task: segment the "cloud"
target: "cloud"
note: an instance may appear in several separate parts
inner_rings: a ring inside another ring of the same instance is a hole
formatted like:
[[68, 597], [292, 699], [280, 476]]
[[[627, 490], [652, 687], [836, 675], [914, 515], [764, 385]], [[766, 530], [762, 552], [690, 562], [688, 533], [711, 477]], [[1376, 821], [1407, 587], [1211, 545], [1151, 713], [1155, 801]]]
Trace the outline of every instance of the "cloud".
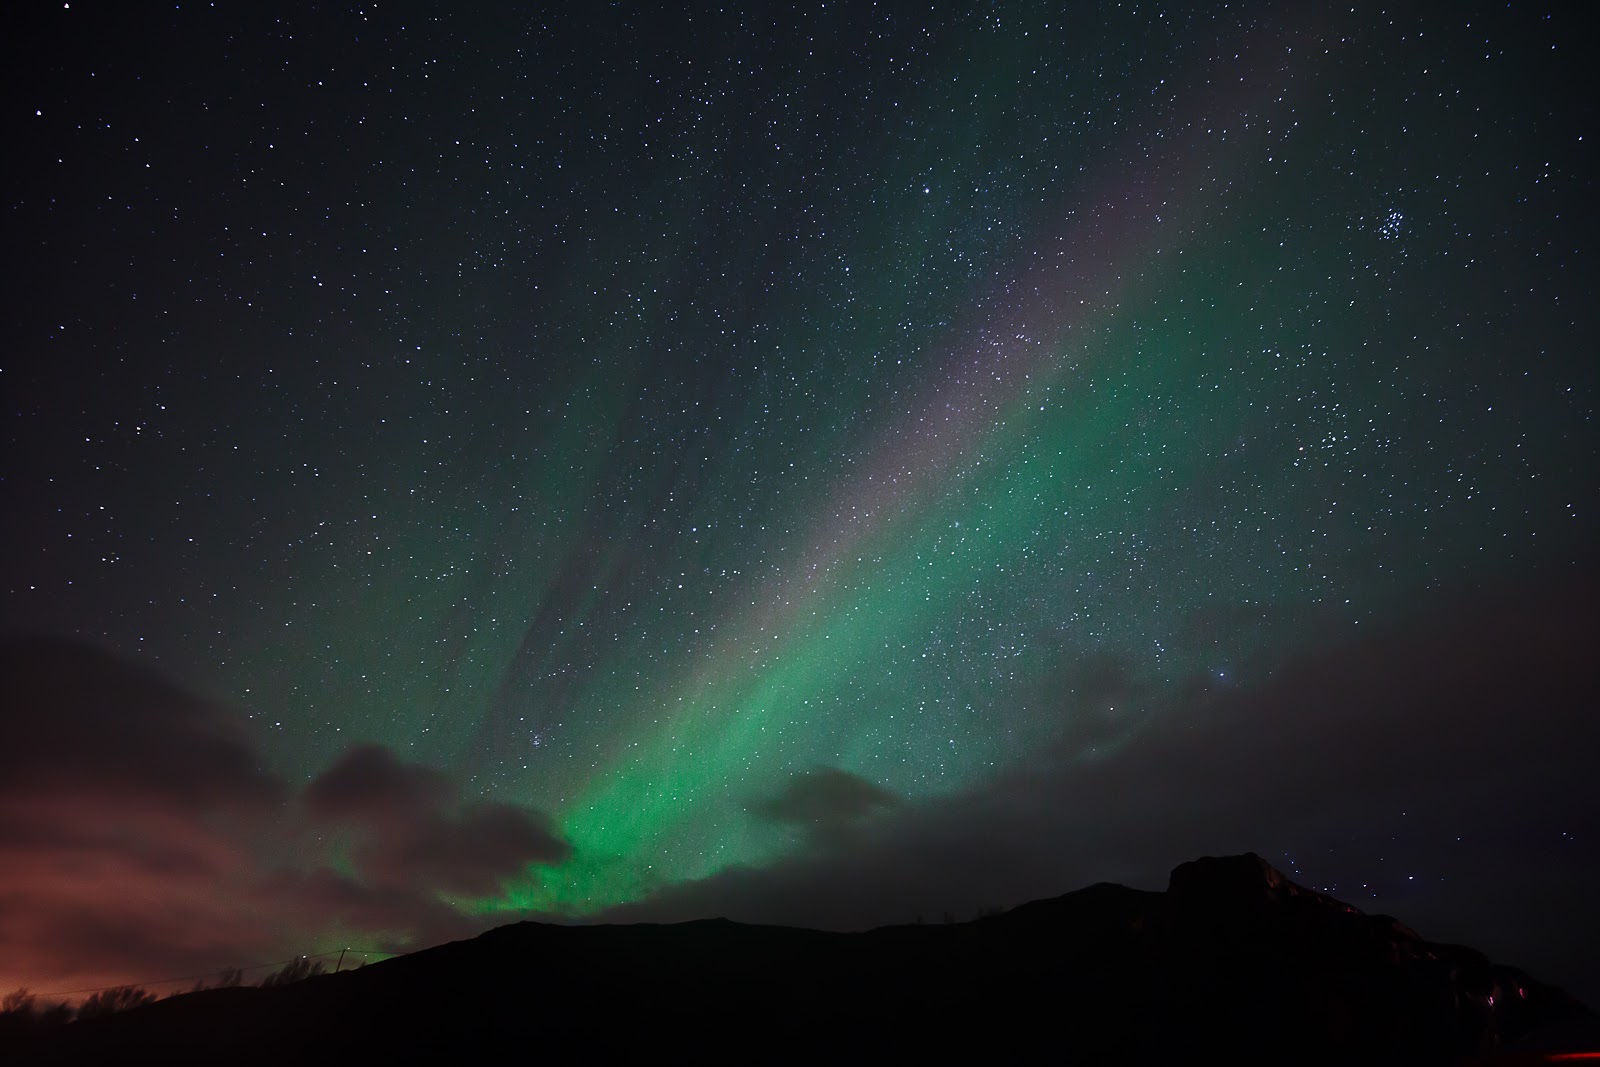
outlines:
[[[187, 692], [154, 674], [84, 645], [30, 639], [0, 644], [0, 831], [0, 988], [70, 989], [193, 974], [335, 947], [335, 936], [390, 950], [470, 935], [487, 924], [451, 908], [448, 899], [488, 895], [529, 863], [559, 863], [568, 849], [539, 814], [506, 804], [462, 803], [450, 778], [434, 768], [399, 762], [384, 748], [366, 745], [343, 754], [300, 798], [266, 766], [235, 711]], [[342, 869], [340, 848], [350, 845], [354, 870]]]
[[377, 886], [406, 886], [467, 896], [487, 896], [501, 891], [503, 881], [532, 863], [557, 864], [570, 856], [570, 846], [556, 835], [542, 816], [512, 805], [489, 802], [460, 805], [451, 779], [431, 767], [399, 762], [382, 746], [366, 745], [353, 748], [308, 786], [304, 802], [315, 819], [351, 827], [359, 839], [353, 857], [365, 881]]
[[555, 834], [544, 817], [502, 802], [468, 805], [454, 815], [432, 821], [395, 853], [394, 874], [430, 879], [439, 889], [471, 896], [485, 896], [502, 891], [502, 881], [532, 864], [558, 864], [571, 856], [570, 846]]
[[239, 916], [238, 901], [251, 895], [257, 866], [246, 840], [279, 812], [288, 790], [264, 768], [249, 741], [218, 708], [146, 671], [77, 644], [18, 640], [0, 647], [0, 782], [0, 969], [0, 980], [94, 984], [156, 969], [211, 964], [210, 947], [226, 946], [234, 957], [266, 948], [262, 933]]
[[454, 789], [448, 777], [435, 769], [419, 764], [401, 764], [384, 746], [365, 744], [352, 747], [307, 787], [304, 800], [308, 809], [315, 817], [326, 819], [349, 818], [387, 822], [409, 819], [426, 814], [451, 799]]
[[899, 799], [895, 795], [863, 778], [836, 768], [825, 767], [793, 776], [778, 795], [755, 807], [756, 816], [773, 822], [830, 827], [850, 823], [897, 804]]
[[1102, 650], [1076, 654], [1063, 648], [1058, 667], [1043, 679], [1041, 705], [1060, 722], [1059, 732], [1050, 745], [1050, 751], [1067, 756], [1097, 753], [1102, 747], [1119, 742], [1143, 723], [1149, 706], [1155, 695], [1155, 686], [1140, 674], [1133, 659]]
[[141, 669], [70, 642], [36, 640], [9, 642], [0, 647], [0, 676], [5, 682], [7, 702], [0, 710], [0, 801], [112, 794], [122, 801], [174, 812], [188, 807], [259, 808], [282, 799], [282, 783], [262, 769], [258, 755], [240, 731], [211, 704]]

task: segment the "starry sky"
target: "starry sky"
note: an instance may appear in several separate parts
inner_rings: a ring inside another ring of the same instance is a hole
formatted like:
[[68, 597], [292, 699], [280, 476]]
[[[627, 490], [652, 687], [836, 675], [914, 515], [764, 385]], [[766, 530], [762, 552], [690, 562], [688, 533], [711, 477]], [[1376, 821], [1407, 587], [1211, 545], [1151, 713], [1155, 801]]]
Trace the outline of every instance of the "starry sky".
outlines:
[[0, 756], [0, 985], [50, 990], [185, 974], [351, 944], [391, 952], [522, 918], [733, 918], [851, 927], [1004, 906], [1107, 878], [1159, 889], [1170, 866], [1200, 854], [1255, 849], [1299, 880], [1600, 997], [1600, 977], [1571, 945], [1596, 938], [1596, 586], [1595, 101], [1573, 5], [1240, 3], [670, 5], [83, 3], [30, 3], [7, 42], [0, 512], [5, 755]]

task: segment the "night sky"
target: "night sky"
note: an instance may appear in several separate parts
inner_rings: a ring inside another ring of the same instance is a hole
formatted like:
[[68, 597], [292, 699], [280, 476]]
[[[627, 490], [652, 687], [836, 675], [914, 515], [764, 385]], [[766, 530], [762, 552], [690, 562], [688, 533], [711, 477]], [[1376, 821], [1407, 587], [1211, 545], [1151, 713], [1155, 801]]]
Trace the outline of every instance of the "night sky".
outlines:
[[4, 344], [0, 348], [0, 987], [63, 991], [340, 949], [398, 951], [522, 918], [731, 918], [853, 928], [1014, 904], [1105, 879], [1156, 889], [1183, 859], [1253, 849], [1298, 880], [1600, 999], [1597, 593], [1596, 92], [1576, 4], [1106, 4], [522, 5], [100, 4], [26, 4], [5, 37]]

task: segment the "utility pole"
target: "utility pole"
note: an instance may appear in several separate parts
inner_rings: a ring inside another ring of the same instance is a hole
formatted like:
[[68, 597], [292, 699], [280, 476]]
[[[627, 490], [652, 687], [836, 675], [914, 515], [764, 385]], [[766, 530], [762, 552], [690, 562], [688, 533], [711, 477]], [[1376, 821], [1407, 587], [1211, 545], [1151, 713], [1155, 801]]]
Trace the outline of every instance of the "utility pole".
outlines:
[[338, 959], [334, 973], [338, 973], [340, 968], [342, 965], [342, 961], [347, 950], [347, 948], [342, 948]]

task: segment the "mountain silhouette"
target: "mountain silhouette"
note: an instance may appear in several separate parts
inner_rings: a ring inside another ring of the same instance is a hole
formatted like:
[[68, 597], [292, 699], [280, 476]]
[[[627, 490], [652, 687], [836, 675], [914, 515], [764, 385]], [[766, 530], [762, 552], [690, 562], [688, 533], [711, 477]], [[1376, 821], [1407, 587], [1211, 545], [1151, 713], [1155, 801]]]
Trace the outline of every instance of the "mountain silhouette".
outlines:
[[1174, 870], [1165, 893], [1105, 883], [968, 922], [886, 927], [862, 933], [838, 933], [708, 920], [669, 925], [567, 926], [525, 922], [359, 969], [278, 987], [207, 990], [13, 1039], [0, 1061], [32, 1064], [125, 1063], [281, 1064], [295, 1062], [472, 1063], [508, 1055], [557, 1061], [778, 1062], [1018, 1061], [1423, 1064], [1545, 1062], [1539, 1051], [1600, 1049], [1598, 1017], [1566, 994], [1466, 947], [1432, 943], [1389, 917], [1368, 914], [1292, 882], [1253, 853], [1187, 862]]

